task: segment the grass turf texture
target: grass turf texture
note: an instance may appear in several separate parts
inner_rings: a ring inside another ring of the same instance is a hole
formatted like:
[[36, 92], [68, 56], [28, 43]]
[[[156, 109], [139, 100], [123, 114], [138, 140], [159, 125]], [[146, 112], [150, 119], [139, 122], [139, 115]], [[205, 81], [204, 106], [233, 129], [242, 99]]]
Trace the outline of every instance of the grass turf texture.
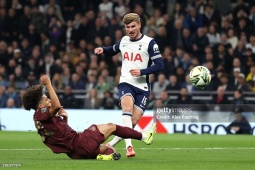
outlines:
[[118, 169], [126, 169], [130, 170], [134, 169], [139, 170], [144, 170], [155, 169], [159, 170], [178, 169], [197, 169], [195, 170], [216, 169], [254, 169], [255, 165], [255, 138], [252, 136], [245, 136], [229, 135], [225, 136], [207, 135], [190, 135], [178, 134], [172, 135], [160, 134], [156, 134], [152, 145], [146, 145], [142, 142], [138, 141], [133, 141], [133, 142], [137, 156], [134, 158], [126, 158], [125, 155], [124, 143], [122, 142], [117, 145], [118, 152], [122, 155], [121, 159], [117, 161], [80, 160], [71, 160], [64, 154], [53, 154], [41, 141], [41, 139], [36, 132], [10, 132], [0, 131], [0, 169], [16, 169], [18, 168], [7, 168], [3, 167], [3, 164], [18, 164], [22, 165], [18, 169], [58, 169], [62, 170], [75, 169], [75, 170], [84, 169], [102, 170], [109, 169], [113, 170]]

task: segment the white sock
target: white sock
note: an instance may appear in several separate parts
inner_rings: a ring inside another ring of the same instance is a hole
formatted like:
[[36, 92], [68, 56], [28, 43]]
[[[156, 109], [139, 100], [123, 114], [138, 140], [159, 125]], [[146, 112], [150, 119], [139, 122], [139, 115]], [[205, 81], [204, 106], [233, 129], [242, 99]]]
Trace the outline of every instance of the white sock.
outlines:
[[[123, 124], [122, 125], [126, 127], [133, 128], [132, 123], [132, 113], [128, 112], [123, 112], [122, 117]], [[130, 146], [132, 146], [131, 139], [129, 138], [130, 139], [125, 139], [126, 149]]]
[[143, 133], [142, 134], [142, 139], [140, 140], [143, 140], [147, 138], [147, 134]]
[[114, 136], [114, 137], [109, 143], [109, 145], [114, 147], [114, 146], [122, 140], [122, 138], [118, 136]]
[[[133, 128], [132, 127], [132, 114], [128, 112], [126, 113], [125, 111], [122, 116], [122, 126], [127, 127]], [[109, 142], [110, 147], [111, 146], [114, 146], [122, 140], [123, 138], [116, 136]], [[125, 139], [126, 147], [127, 148], [128, 146], [132, 146], [131, 139]]]

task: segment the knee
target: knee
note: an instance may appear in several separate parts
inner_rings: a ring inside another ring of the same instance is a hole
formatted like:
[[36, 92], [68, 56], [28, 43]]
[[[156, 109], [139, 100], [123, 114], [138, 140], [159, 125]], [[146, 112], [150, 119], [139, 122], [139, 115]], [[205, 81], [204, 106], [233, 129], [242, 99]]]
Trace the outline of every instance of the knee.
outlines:
[[112, 132], [114, 132], [116, 129], [116, 125], [112, 123], [108, 123], [107, 125], [109, 126], [109, 130]]
[[131, 106], [126, 106], [122, 108], [122, 110], [123, 112], [132, 113], [133, 109]]
[[123, 113], [124, 112], [131, 112], [132, 113], [134, 105], [133, 100], [131, 96], [125, 96], [121, 101], [121, 105]]

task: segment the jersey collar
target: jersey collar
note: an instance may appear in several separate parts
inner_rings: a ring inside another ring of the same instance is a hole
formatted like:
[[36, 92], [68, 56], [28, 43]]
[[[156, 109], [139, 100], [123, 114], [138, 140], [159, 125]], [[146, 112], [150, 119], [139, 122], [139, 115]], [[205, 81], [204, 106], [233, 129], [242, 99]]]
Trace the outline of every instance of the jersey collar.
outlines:
[[144, 34], [142, 34], [142, 36], [140, 38], [133, 40], [130, 39], [131, 42], [135, 42], [141, 40], [143, 38]]

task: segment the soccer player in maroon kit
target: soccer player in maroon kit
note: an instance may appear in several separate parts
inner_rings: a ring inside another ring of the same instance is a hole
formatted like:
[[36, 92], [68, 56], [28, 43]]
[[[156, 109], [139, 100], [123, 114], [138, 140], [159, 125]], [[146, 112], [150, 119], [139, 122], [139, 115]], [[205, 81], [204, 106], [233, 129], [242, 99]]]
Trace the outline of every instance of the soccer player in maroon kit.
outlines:
[[93, 124], [87, 129], [80, 133], [79, 133], [74, 130], [67, 124], [68, 116], [67, 114], [61, 105], [57, 96], [52, 86], [49, 78], [47, 75], [43, 75], [40, 79], [41, 79], [41, 83], [45, 86], [49, 93], [50, 99], [43, 93], [43, 85], [35, 85], [27, 89], [22, 99], [25, 110], [29, 110], [34, 109], [35, 111], [34, 116], [34, 120], [38, 133], [41, 137], [44, 144], [50, 148], [54, 153], [66, 153], [70, 158], [75, 159], [91, 159], [112, 160], [116, 160], [120, 159], [120, 154], [116, 153], [114, 148], [102, 144], [109, 136], [114, 135], [124, 138], [130, 138], [144, 141], [147, 144], [152, 144], [153, 136], [155, 132], [156, 126], [154, 123], [152, 127], [148, 132], [141, 133], [130, 128], [117, 125], [110, 123], [97, 125]]

